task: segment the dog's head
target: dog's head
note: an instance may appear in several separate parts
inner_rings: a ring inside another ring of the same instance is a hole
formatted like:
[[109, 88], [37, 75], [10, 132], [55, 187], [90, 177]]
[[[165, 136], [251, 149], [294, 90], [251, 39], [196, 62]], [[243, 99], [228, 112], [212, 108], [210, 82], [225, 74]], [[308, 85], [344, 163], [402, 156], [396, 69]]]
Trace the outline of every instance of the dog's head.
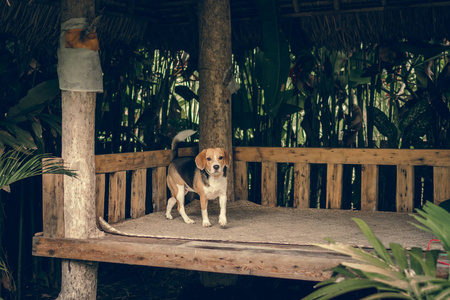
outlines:
[[223, 174], [225, 167], [229, 167], [231, 160], [231, 155], [227, 151], [222, 148], [209, 148], [202, 151], [196, 156], [195, 161], [197, 167], [201, 170], [206, 170], [210, 175], [217, 176]]

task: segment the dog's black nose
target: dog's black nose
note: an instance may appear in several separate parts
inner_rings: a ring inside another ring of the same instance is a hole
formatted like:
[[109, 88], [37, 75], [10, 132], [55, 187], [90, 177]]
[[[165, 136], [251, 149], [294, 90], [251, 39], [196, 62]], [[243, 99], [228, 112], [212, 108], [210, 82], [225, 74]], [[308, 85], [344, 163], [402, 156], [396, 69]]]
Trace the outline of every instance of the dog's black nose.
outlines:
[[212, 167], [216, 170], [218, 170], [220, 166], [219, 165], [215, 165]]

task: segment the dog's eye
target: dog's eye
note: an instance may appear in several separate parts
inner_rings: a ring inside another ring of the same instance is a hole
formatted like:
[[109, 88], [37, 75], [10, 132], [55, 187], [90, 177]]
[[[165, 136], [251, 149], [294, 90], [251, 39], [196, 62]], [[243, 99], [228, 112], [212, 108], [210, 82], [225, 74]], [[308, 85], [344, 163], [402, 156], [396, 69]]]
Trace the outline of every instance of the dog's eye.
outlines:
[[207, 159], [207, 161], [211, 161], [212, 160], [209, 156]]
[[217, 159], [222, 160], [223, 158], [223, 156], [221, 156]]

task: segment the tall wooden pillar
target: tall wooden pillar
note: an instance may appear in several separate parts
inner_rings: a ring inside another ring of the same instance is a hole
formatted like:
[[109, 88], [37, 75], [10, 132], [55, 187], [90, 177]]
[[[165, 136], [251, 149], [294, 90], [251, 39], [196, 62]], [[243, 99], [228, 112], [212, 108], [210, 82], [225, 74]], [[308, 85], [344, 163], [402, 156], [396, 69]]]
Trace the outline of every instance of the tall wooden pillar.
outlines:
[[[232, 154], [232, 135], [231, 112], [231, 95], [227, 88], [227, 80], [232, 69], [231, 33], [230, 8], [229, 0], [198, 0], [199, 22], [199, 75], [200, 79], [199, 94], [200, 103], [199, 112], [199, 128], [200, 150], [212, 147], [223, 147]], [[227, 172], [228, 184], [228, 201], [234, 200], [233, 170], [231, 165]]]
[[[69, 91], [62, 90], [62, 157], [67, 166], [78, 173], [78, 178], [64, 177], [64, 237], [69, 238], [86, 238], [101, 235], [96, 226], [95, 192], [94, 151], [95, 125], [95, 112], [96, 92]], [[61, 290], [58, 300], [75, 299], [81, 299], [92, 300], [96, 299], [98, 264], [71, 260], [62, 260], [62, 279]], [[63, 23], [70, 19], [77, 18], [86, 18], [94, 16], [94, 0], [62, 0], [61, 19]]]

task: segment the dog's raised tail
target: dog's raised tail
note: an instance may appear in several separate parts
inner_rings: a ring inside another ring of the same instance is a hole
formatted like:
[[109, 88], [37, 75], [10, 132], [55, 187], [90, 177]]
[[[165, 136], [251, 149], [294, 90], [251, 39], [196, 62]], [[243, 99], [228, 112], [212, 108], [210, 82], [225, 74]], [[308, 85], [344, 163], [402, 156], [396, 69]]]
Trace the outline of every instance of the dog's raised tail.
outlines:
[[196, 131], [192, 130], [185, 130], [180, 132], [173, 138], [171, 147], [172, 153], [172, 159], [176, 158], [178, 155], [178, 143], [186, 139], [196, 133]]

